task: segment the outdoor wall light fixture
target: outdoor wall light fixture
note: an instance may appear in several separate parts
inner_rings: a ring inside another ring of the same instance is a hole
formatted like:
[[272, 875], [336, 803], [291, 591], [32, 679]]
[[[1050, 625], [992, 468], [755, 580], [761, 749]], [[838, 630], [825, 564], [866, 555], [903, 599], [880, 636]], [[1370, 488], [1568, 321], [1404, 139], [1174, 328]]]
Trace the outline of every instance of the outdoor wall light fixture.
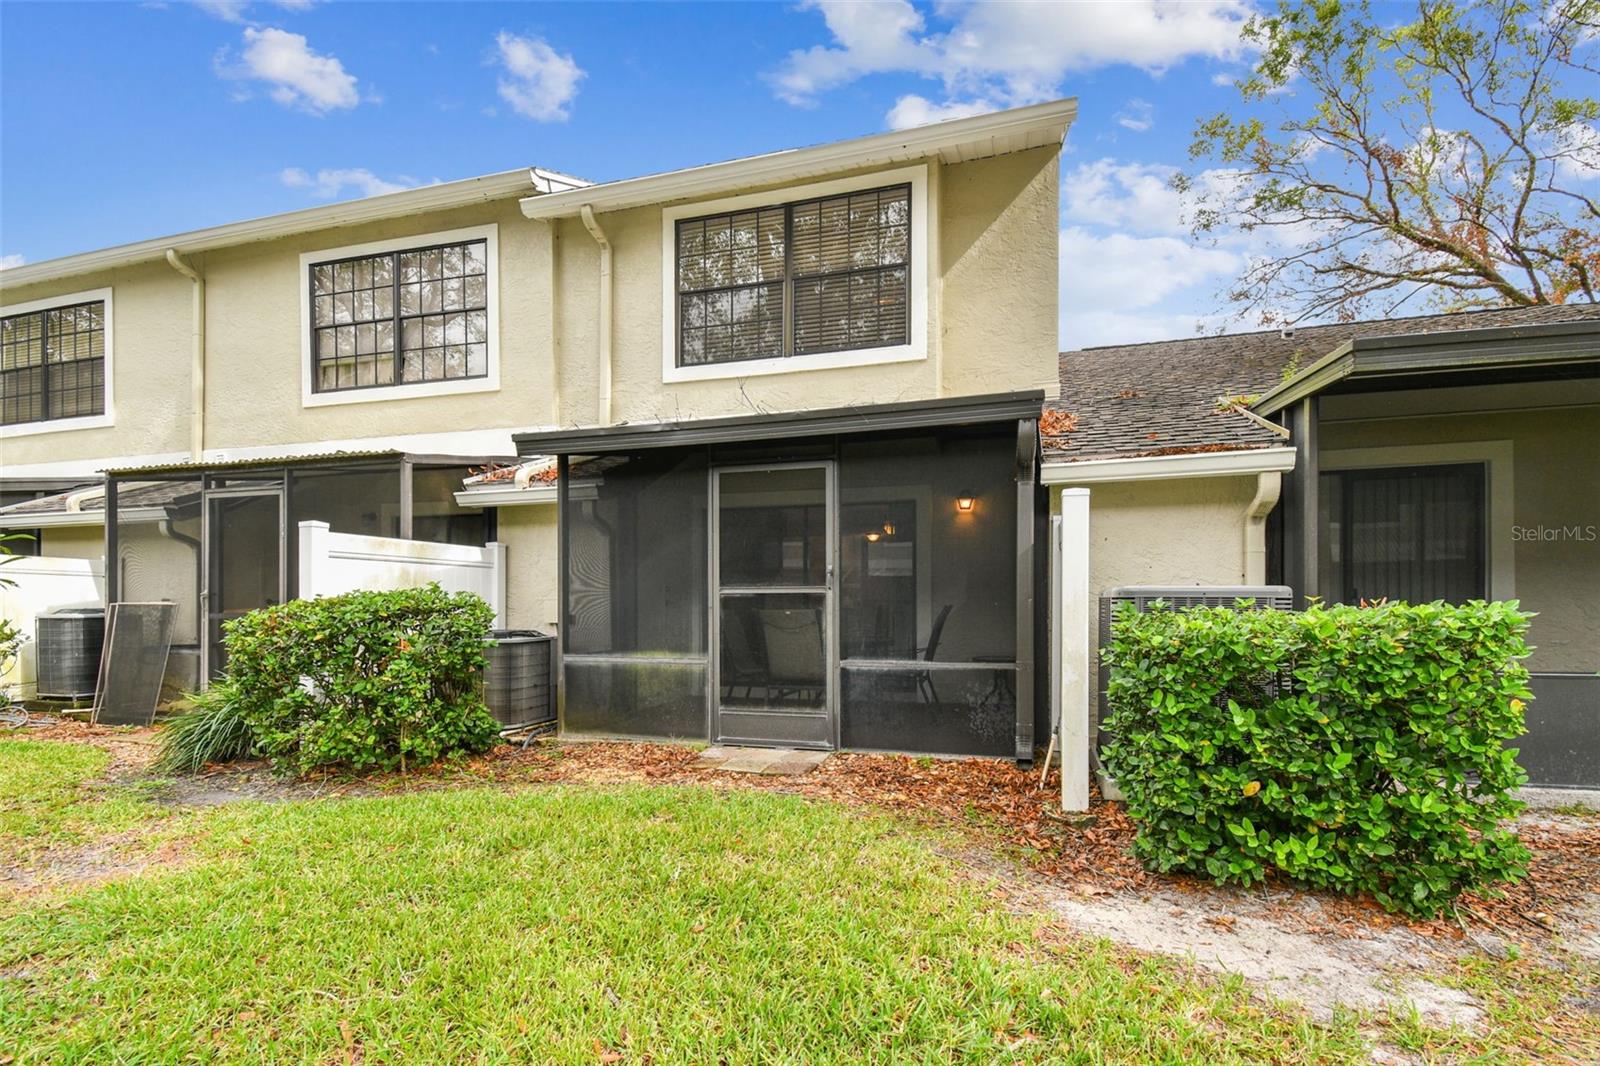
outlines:
[[973, 511], [975, 506], [975, 497], [969, 492], [962, 492], [956, 498], [956, 506], [959, 513], [969, 513]]
[[891, 522], [885, 522], [882, 527], [883, 534], [890, 537], [894, 536], [896, 529], [895, 525]]

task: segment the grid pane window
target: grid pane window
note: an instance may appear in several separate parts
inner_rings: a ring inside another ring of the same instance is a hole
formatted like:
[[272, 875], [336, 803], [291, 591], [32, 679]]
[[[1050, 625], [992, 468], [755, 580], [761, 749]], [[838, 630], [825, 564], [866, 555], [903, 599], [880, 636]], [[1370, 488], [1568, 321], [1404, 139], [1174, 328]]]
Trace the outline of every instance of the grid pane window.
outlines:
[[311, 272], [314, 382], [317, 392], [483, 377], [488, 375], [488, 301], [487, 242], [478, 240], [313, 265]]
[[103, 414], [105, 398], [105, 309], [103, 300], [5, 317], [0, 324], [0, 424], [8, 425]]
[[900, 186], [679, 222], [676, 229], [678, 364], [688, 366], [899, 345], [909, 343], [910, 188]]

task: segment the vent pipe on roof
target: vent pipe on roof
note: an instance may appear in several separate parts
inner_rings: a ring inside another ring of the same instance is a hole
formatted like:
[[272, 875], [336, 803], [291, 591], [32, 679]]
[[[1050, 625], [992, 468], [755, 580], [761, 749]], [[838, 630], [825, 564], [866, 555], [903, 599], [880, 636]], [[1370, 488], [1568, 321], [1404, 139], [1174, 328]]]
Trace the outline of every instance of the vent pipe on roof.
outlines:
[[203, 277], [182, 259], [175, 247], [166, 250], [167, 263], [192, 282], [191, 416], [190, 423], [190, 462], [202, 462], [204, 448], [205, 398], [205, 282]]
[[612, 389], [612, 248], [604, 232], [597, 222], [591, 205], [583, 204], [579, 212], [584, 225], [600, 247], [599, 290], [598, 425], [605, 426], [611, 423]]

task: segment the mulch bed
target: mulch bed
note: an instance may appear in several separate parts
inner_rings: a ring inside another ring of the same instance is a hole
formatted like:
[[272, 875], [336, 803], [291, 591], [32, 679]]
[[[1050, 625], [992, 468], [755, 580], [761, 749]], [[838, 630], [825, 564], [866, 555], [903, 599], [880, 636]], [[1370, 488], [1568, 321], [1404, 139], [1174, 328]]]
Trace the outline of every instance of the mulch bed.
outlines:
[[[1122, 808], [1093, 794], [1088, 815], [1063, 815], [1059, 808], [1059, 773], [1052, 769], [1041, 789], [1039, 771], [1023, 771], [1007, 760], [919, 759], [900, 755], [837, 753], [808, 775], [783, 778], [695, 767], [698, 750], [680, 745], [627, 742], [561, 742], [546, 740], [528, 746], [501, 745], [458, 766], [436, 766], [409, 773], [352, 778], [335, 776], [281, 784], [286, 796], [383, 794], [461, 785], [464, 779], [506, 784], [643, 782], [757, 788], [876, 808], [967, 831], [980, 842], [1019, 851], [1037, 875], [1087, 894], [1164, 889], [1205, 893], [1228, 892], [1316, 932], [1358, 937], [1399, 925], [1428, 936], [1460, 941], [1464, 931], [1453, 917], [1417, 921], [1390, 914], [1369, 898], [1306, 893], [1287, 883], [1269, 883], [1265, 892], [1215, 888], [1201, 879], [1146, 872], [1130, 853], [1135, 827]], [[1467, 895], [1461, 901], [1462, 920], [1511, 939], [1538, 940], [1599, 913], [1595, 892], [1600, 883], [1600, 819], [1568, 825], [1525, 824], [1518, 829], [1533, 855], [1528, 878], [1497, 895]], [[153, 756], [153, 732], [66, 723], [30, 732], [34, 737], [93, 743], [113, 753], [113, 771], [135, 771]], [[217, 774], [247, 774], [257, 787], [272, 786], [265, 765], [219, 768]]]

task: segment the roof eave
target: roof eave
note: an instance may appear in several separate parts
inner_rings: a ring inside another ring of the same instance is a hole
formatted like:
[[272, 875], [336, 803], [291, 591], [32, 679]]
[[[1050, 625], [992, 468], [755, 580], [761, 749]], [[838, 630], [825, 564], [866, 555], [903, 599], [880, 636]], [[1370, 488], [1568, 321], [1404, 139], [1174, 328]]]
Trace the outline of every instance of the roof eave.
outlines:
[[535, 168], [521, 168], [511, 171], [325, 205], [110, 247], [13, 267], [0, 272], [0, 286], [9, 287], [46, 282], [165, 257], [168, 248], [186, 254], [280, 238], [303, 233], [395, 217], [506, 199], [543, 188], [553, 191], [541, 195], [561, 194], [583, 185], [580, 179]]
[[1267, 446], [1171, 455], [1115, 457], [1073, 461], [1053, 460], [1047, 456], [1041, 467], [1041, 481], [1047, 485], [1071, 485], [1199, 477], [1234, 476], [1288, 471], [1294, 468], [1295, 449], [1287, 446]]
[[925, 158], [987, 142], [990, 147], [969, 152], [972, 159], [1001, 153], [994, 147], [1009, 138], [1021, 137], [1020, 146], [1003, 151], [1017, 151], [1061, 143], [1078, 110], [1075, 97], [811, 147], [793, 149], [595, 185], [581, 189], [522, 199], [522, 213], [531, 220], [577, 216], [585, 205], [599, 212], [703, 198], [745, 188], [808, 176]]

